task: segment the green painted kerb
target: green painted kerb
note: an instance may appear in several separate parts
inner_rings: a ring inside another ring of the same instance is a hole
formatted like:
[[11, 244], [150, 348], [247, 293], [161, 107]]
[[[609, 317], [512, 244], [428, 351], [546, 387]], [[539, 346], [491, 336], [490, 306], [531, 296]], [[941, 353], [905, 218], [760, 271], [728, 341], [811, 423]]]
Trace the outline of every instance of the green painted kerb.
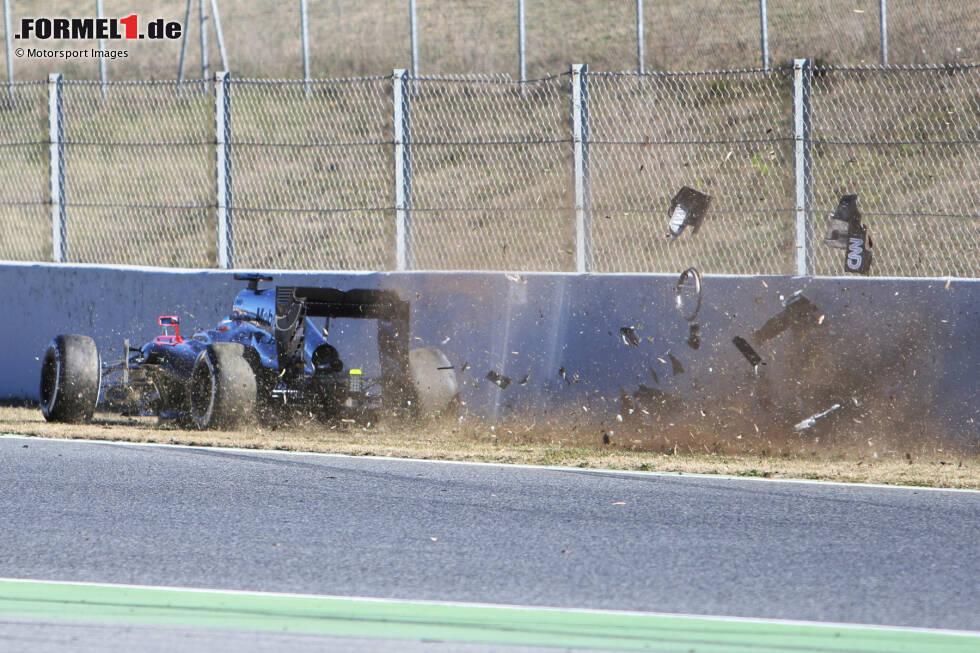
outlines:
[[708, 653], [727, 651], [808, 652], [812, 651], [899, 652], [977, 652], [980, 648], [980, 637], [906, 631], [711, 620], [704, 618], [520, 608], [377, 601], [357, 599], [273, 595], [61, 583], [0, 581], [0, 617], [188, 626], [292, 632], [357, 637], [628, 650], [648, 650]]

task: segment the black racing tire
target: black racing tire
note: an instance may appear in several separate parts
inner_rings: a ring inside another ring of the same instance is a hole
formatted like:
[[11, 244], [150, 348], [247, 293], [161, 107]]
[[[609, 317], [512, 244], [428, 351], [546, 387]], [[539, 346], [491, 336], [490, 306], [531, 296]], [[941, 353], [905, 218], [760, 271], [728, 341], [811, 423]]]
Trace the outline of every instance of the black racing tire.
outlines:
[[254, 419], [257, 395], [255, 374], [244, 356], [244, 346], [236, 343], [213, 343], [197, 357], [187, 386], [189, 411], [192, 426], [200, 430], [215, 429], [232, 429], [242, 426]]
[[94, 340], [87, 336], [75, 334], [58, 335], [47, 347], [42, 363], [40, 387], [41, 409], [46, 420], [52, 422], [75, 423], [86, 423], [91, 421], [98, 400], [101, 380], [101, 364]]

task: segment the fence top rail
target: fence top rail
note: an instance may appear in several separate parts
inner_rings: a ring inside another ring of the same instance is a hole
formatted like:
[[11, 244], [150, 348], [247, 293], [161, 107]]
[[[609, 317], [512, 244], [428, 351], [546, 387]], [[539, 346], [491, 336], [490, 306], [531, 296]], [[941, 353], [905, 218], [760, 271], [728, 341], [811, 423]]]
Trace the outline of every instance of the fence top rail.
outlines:
[[[692, 71], [666, 71], [648, 70], [642, 73], [635, 71], [601, 71], [589, 70], [587, 74], [593, 77], [658, 78], [748, 75], [768, 75], [784, 73], [792, 70], [792, 63], [781, 66], [774, 66], [767, 70], [763, 68], [742, 68]], [[816, 72], [875, 72], [880, 73], [911, 72], [958, 72], [980, 69], [980, 63], [948, 63], [944, 64], [901, 65], [813, 65], [812, 70]], [[509, 73], [462, 75], [432, 75], [412, 76], [409, 72], [408, 79], [417, 82], [449, 82], [512, 85], [531, 85], [570, 76], [570, 72], [564, 71], [536, 78], [523, 80], [514, 79]], [[335, 78], [246, 78], [228, 77], [226, 81], [238, 84], [261, 85], [294, 85], [339, 84], [387, 81], [392, 77], [387, 75]], [[102, 81], [96, 80], [75, 80], [62, 77], [61, 84], [71, 86], [128, 87], [133, 86], [203, 85], [213, 83], [213, 79], [162, 79]], [[25, 87], [45, 85], [50, 81], [46, 78], [42, 80], [8, 82], [8, 86]]]
[[587, 75], [594, 77], [624, 77], [643, 78], [686, 77], [753, 74], [766, 75], [780, 72], [786, 69], [792, 70], [792, 66], [784, 67], [772, 67], [768, 70], [761, 68], [747, 68], [716, 70], [684, 71], [668, 71], [648, 70], [641, 73], [637, 71], [600, 71], [588, 70]]
[[526, 85], [543, 82], [547, 82], [570, 76], [570, 72], [565, 71], [560, 73], [546, 75], [543, 77], [523, 80], [515, 79], [508, 73], [490, 74], [456, 75], [433, 75], [409, 76], [410, 81], [437, 82], [456, 82], [513, 85]]
[[817, 71], [862, 72], [945, 72], [970, 70], [980, 68], [980, 63], [949, 63], [945, 64], [894, 65], [814, 65], [812, 70]]
[[192, 86], [209, 84], [213, 80], [192, 79], [174, 80], [119, 80], [102, 82], [98, 80], [75, 80], [66, 78], [62, 76], [60, 83], [65, 86], [120, 87], [151, 86], [166, 86], [183, 85]]
[[236, 84], [265, 85], [296, 85], [301, 86], [331, 83], [335, 84], [346, 83], [355, 83], [389, 81], [391, 78], [391, 74], [383, 75], [350, 77], [334, 78], [310, 78], [309, 80], [302, 78], [240, 78], [229, 76], [226, 81]]

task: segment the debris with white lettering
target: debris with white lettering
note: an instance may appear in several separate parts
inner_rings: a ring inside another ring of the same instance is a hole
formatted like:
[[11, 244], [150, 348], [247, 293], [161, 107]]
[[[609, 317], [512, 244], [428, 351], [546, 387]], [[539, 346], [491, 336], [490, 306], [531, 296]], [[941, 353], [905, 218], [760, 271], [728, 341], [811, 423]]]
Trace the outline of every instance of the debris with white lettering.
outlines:
[[861, 214], [857, 206], [857, 195], [852, 194], [841, 197], [838, 206], [830, 218], [830, 223], [828, 231], [824, 238], [824, 243], [833, 248], [845, 250], [844, 266], [845, 272], [868, 275], [870, 271], [873, 243], [867, 229], [861, 222]]
[[678, 237], [688, 225], [692, 227], [692, 233], [697, 233], [706, 214], [712, 198], [705, 194], [688, 187], [684, 185], [672, 200], [668, 213], [670, 218], [668, 228], [668, 237], [672, 240]]

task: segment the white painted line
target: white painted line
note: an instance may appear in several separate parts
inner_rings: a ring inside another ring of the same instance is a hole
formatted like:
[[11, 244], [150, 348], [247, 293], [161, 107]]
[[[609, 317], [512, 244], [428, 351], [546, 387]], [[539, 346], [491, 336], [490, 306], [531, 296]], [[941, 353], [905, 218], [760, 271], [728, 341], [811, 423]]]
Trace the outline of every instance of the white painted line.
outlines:
[[625, 475], [643, 477], [657, 476], [686, 479], [719, 480], [771, 483], [786, 483], [825, 486], [895, 490], [968, 493], [980, 494], [980, 489], [960, 488], [940, 488], [925, 486], [912, 486], [786, 478], [772, 478], [703, 473], [603, 469], [475, 461], [433, 460], [374, 455], [355, 455], [319, 452], [289, 451], [265, 449], [138, 442], [118, 440], [101, 440], [50, 438], [18, 434], [2, 433], [0, 438], [55, 442], [160, 448], [165, 449], [185, 449], [205, 451], [214, 450], [271, 456], [305, 456], [328, 457], [368, 461], [374, 460], [408, 462], [426, 464], [485, 466], [511, 469], [542, 470], [576, 473], [614, 475]]
[[854, 629], [899, 632], [914, 632], [972, 637], [980, 637], [980, 631], [896, 626], [872, 624], [834, 622], [730, 616], [584, 608], [450, 601], [406, 599], [259, 591], [189, 587], [71, 581], [0, 577], [0, 582], [31, 584], [44, 584], [121, 589], [174, 591], [192, 593], [323, 600], [355, 601], [388, 604], [401, 604], [498, 609], [586, 614], [640, 616], [663, 618], [693, 619], [706, 621]]

